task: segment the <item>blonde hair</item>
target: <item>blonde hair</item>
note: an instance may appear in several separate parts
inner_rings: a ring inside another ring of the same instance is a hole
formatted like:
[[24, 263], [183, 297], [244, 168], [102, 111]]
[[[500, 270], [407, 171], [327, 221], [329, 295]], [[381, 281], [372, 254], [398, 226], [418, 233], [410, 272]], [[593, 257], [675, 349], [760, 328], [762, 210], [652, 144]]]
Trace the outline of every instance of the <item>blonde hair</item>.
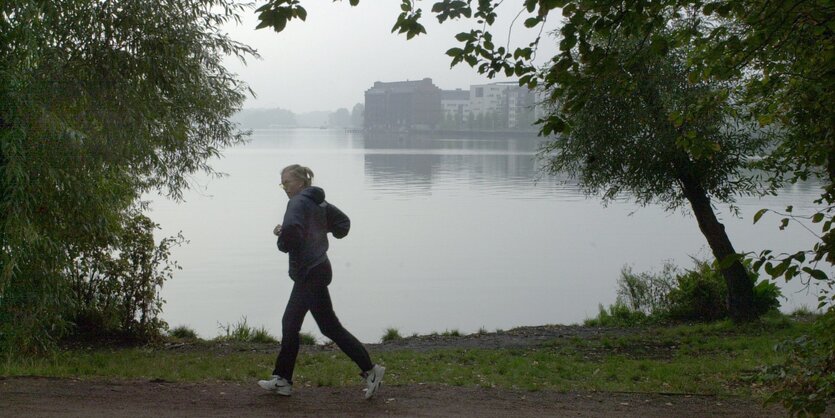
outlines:
[[297, 164], [293, 164], [282, 169], [281, 175], [288, 174], [294, 178], [303, 182], [304, 187], [311, 187], [314, 174], [310, 168], [302, 166]]

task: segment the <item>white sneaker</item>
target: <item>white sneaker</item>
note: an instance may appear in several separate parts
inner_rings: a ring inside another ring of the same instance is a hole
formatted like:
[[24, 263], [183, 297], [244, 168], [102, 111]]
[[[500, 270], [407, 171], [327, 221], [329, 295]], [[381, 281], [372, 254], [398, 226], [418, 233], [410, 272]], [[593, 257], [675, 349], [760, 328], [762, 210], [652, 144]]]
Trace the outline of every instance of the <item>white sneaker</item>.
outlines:
[[367, 387], [364, 391], [365, 391], [365, 399], [371, 399], [379, 388], [382, 383], [383, 378], [385, 371], [385, 367], [377, 365], [375, 365], [372, 369], [367, 372], [364, 378], [364, 381]]
[[277, 375], [272, 375], [272, 378], [269, 380], [262, 380], [258, 381], [258, 385], [262, 388], [276, 393], [282, 396], [290, 396], [292, 391], [292, 384], [285, 379]]

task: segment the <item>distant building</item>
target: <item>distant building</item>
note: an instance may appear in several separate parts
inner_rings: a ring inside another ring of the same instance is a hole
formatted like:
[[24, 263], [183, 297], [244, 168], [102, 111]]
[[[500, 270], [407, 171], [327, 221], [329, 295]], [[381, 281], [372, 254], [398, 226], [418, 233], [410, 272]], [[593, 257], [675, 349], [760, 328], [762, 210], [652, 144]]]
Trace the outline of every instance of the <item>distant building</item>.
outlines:
[[470, 86], [470, 106], [469, 123], [477, 128], [486, 129], [528, 129], [532, 124], [534, 120], [536, 99], [534, 93], [526, 87], [519, 86], [517, 82], [496, 82], [491, 84], [475, 85]]
[[443, 110], [443, 119], [442, 126], [446, 128], [460, 129], [465, 127], [465, 121], [470, 112], [470, 90], [455, 89], [457, 90], [442, 90], [441, 103]]
[[435, 85], [429, 77], [418, 81], [380, 82], [375, 82], [373, 87], [365, 91], [365, 102], [364, 125], [366, 129], [375, 130], [434, 129], [438, 127], [442, 119], [441, 90]]

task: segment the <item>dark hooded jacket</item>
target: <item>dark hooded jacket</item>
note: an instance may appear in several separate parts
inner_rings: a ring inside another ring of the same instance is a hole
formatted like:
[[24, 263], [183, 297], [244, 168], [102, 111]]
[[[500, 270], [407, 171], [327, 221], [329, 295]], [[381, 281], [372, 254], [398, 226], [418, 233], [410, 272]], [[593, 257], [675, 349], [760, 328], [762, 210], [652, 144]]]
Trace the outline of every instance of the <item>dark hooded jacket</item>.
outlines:
[[318, 187], [308, 187], [290, 199], [287, 206], [277, 244], [279, 250], [289, 254], [289, 274], [292, 280], [297, 281], [306, 277], [310, 269], [327, 260], [327, 251], [329, 246], [327, 233], [332, 233], [335, 238], [343, 238], [348, 234], [350, 227], [350, 220], [344, 213], [335, 206], [325, 201], [325, 191]]

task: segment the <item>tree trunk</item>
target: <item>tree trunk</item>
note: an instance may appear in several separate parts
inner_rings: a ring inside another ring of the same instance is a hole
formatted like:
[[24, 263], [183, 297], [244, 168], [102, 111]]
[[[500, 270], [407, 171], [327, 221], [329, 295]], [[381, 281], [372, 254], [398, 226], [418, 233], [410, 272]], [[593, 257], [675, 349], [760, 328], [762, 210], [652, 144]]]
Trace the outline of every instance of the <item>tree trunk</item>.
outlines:
[[[680, 179], [682, 183], [685, 196], [690, 203], [701, 231], [707, 240], [715, 259], [719, 262], [736, 253], [728, 237], [723, 225], [718, 221], [713, 210], [710, 200], [702, 186], [690, 176], [684, 176], [689, 178]], [[727, 303], [730, 316], [735, 322], [744, 322], [753, 320], [757, 317], [753, 302], [753, 284], [741, 262], [737, 260], [727, 268], [723, 269], [722, 273], [726, 283], [728, 292]]]

